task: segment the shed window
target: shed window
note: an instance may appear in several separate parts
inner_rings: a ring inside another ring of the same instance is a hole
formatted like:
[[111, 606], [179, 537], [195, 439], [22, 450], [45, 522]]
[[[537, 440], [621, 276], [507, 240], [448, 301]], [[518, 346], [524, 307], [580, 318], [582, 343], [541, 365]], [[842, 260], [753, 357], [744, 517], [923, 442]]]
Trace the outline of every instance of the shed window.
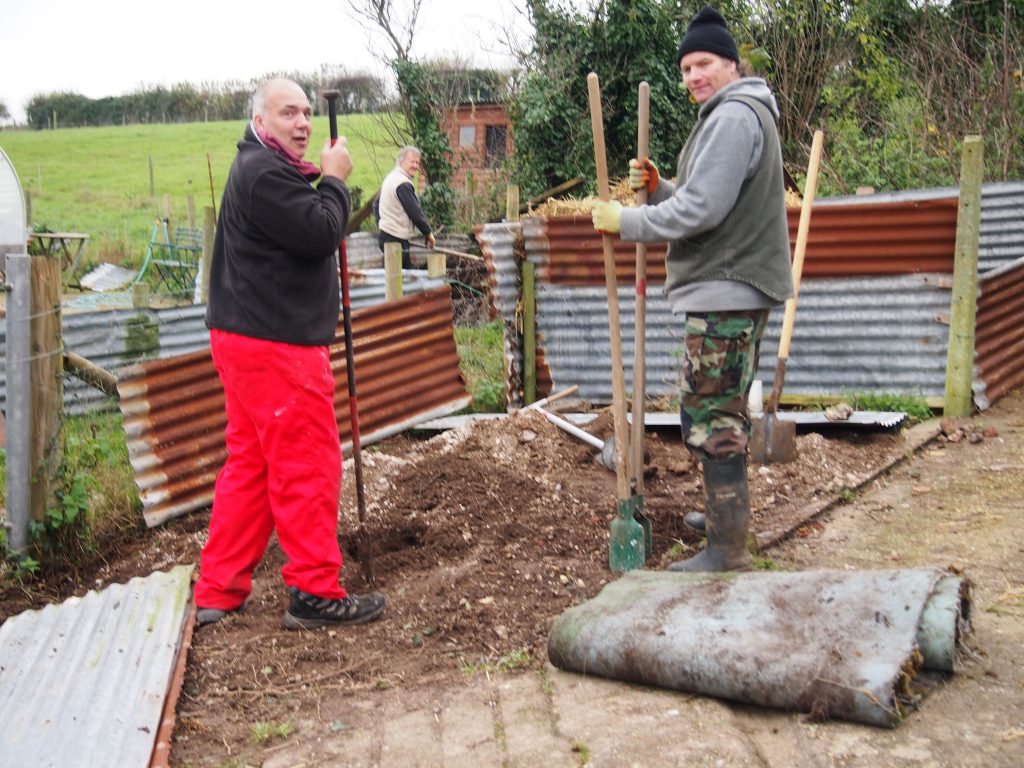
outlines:
[[486, 130], [485, 161], [488, 166], [495, 166], [500, 165], [506, 158], [507, 125], [487, 125]]
[[459, 127], [459, 147], [475, 147], [475, 125], [463, 125]]

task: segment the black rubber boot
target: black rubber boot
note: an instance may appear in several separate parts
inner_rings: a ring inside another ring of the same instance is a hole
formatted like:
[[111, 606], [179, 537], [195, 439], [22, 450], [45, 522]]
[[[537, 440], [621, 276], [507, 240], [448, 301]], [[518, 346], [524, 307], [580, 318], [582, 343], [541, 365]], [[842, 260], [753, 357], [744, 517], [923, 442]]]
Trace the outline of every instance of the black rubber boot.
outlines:
[[703, 534], [706, 532], [706, 521], [705, 514], [701, 512], [687, 512], [684, 517], [684, 523], [686, 526]]
[[671, 564], [668, 570], [695, 572], [745, 570], [750, 568], [752, 559], [747, 543], [750, 515], [745, 455], [723, 460], [707, 460], [703, 462], [706, 505], [705, 524], [707, 536], [706, 548], [694, 557]]

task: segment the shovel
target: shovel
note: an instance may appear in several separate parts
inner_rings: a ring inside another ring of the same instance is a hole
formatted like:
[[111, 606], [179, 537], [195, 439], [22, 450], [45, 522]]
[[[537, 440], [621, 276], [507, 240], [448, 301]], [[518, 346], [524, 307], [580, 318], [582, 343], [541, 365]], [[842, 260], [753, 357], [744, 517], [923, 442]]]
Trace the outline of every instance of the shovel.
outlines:
[[763, 417], [752, 422], [750, 442], [750, 455], [757, 463], [788, 463], [796, 458], [795, 422], [778, 420], [776, 413], [784, 382], [806, 247], [812, 206], [815, 197], [820, 157], [823, 143], [823, 133], [819, 130], [814, 133], [808, 168], [806, 187], [803, 199], [792, 268], [794, 295], [786, 301], [785, 311], [773, 384]]
[[[358, 516], [358, 526], [355, 538], [355, 551], [367, 583], [374, 584], [372, 540], [366, 526], [366, 511], [363, 479], [354, 357], [346, 241], [343, 232], [339, 245], [339, 263], [341, 275], [342, 302], [351, 429]], [[333, 90], [325, 90], [322, 95], [328, 103], [330, 139], [332, 147], [336, 142], [338, 137], [336, 103], [341, 92]]]
[[[616, 440], [616, 469], [618, 513], [610, 525], [609, 566], [612, 571], [621, 572], [642, 568], [645, 560], [644, 528], [635, 519], [636, 503], [630, 492], [627, 463], [628, 447], [628, 432], [626, 414], [624, 373], [622, 366], [621, 344], [614, 248], [610, 235], [603, 233], [602, 238], [609, 316], [609, 331], [611, 347], [614, 431]], [[591, 72], [587, 78], [599, 198], [608, 202], [610, 196], [605, 149], [599, 80], [597, 73]]]
[[[652, 524], [643, 511], [644, 491], [645, 388], [646, 263], [647, 247], [645, 243], [637, 242], [636, 248], [635, 301], [635, 325], [633, 379], [631, 454], [631, 487], [635, 518], [643, 528], [646, 557], [650, 557], [652, 553]], [[637, 156], [642, 161], [649, 153], [649, 84], [645, 81], [640, 83], [638, 93], [638, 117]], [[648, 193], [645, 187], [637, 191], [637, 204], [642, 205], [647, 203]]]

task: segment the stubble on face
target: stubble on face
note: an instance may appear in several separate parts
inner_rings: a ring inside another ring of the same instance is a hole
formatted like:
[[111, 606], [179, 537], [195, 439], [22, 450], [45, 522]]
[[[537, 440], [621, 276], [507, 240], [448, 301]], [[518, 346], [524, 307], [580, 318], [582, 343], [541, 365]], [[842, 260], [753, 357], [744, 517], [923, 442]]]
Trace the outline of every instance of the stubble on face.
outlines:
[[680, 62], [680, 67], [686, 87], [698, 104], [703, 104], [724, 86], [739, 79], [739, 73], [735, 62], [710, 52], [694, 51], [683, 56]]

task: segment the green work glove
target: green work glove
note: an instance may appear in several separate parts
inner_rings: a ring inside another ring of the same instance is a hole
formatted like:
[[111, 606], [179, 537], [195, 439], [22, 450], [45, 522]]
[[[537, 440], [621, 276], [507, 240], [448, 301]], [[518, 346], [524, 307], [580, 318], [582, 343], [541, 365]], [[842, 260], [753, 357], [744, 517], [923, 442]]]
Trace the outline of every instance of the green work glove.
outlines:
[[595, 227], [600, 234], [612, 234], [620, 232], [620, 224], [622, 212], [622, 206], [618, 201], [612, 200], [610, 201], [596, 201], [593, 206], [592, 211], [592, 220]]
[[659, 183], [660, 177], [657, 167], [649, 158], [644, 158], [642, 161], [634, 158], [629, 161], [629, 181], [631, 189], [635, 190], [646, 189], [649, 193], [653, 193], [657, 188]]

